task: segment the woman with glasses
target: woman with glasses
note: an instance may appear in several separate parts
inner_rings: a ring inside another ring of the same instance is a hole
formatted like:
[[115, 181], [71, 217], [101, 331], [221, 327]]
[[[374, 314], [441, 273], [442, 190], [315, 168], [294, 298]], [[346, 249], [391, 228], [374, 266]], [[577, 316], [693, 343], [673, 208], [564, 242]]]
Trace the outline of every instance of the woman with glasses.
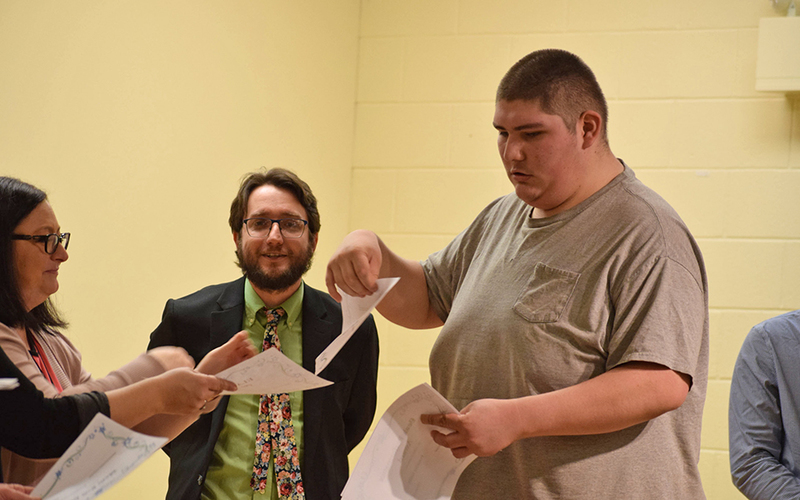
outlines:
[[[98, 391], [120, 390], [131, 395], [142, 407], [151, 409], [146, 419], [127, 419], [117, 412], [112, 402], [111, 417], [126, 425], [135, 425], [136, 431], [173, 438], [203, 411], [210, 411], [216, 404], [215, 398], [225, 383], [213, 377], [206, 377], [192, 371], [195, 362], [181, 348], [165, 347], [151, 350], [103, 378], [95, 379], [82, 367], [80, 353], [59, 330], [66, 326], [48, 298], [58, 290], [58, 269], [68, 258], [67, 249], [71, 234], [62, 232], [44, 192], [27, 183], [9, 177], [0, 177], [0, 346], [10, 361], [47, 397]], [[24, 484], [35, 484], [54, 462], [28, 459], [4, 447], [0, 457], [6, 481]], [[196, 369], [203, 373], [215, 373], [255, 354], [246, 335], [239, 335], [207, 356]], [[177, 395], [188, 392], [202, 398], [191, 402], [182, 410], [151, 402], [173, 392]], [[15, 412], [15, 406], [2, 405], [2, 412]], [[150, 392], [137, 389], [135, 382], [151, 388]], [[120, 402], [120, 408], [132, 402]]]

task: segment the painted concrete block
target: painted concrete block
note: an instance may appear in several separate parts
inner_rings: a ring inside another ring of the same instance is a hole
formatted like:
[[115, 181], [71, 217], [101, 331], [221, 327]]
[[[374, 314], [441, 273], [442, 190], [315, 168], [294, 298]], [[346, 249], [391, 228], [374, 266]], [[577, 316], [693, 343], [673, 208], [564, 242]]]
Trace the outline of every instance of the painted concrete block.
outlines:
[[429, 35], [455, 34], [457, 28], [458, 0], [440, 0], [433, 2], [422, 0], [362, 0], [361, 5], [361, 21], [360, 36], [365, 37], [374, 36]]
[[432, 347], [438, 336], [439, 329], [411, 330], [395, 325], [385, 321], [386, 325], [380, 332], [381, 358], [381, 365], [387, 367], [414, 367], [428, 369], [428, 360]]
[[514, 33], [559, 32], [566, 30], [568, 25], [567, 0], [496, 0], [490, 3], [483, 0], [459, 0], [459, 18], [458, 29], [459, 33], [501, 34]]
[[708, 500], [746, 500], [746, 497], [740, 493], [733, 484], [730, 475], [729, 455], [727, 451], [709, 450], [701, 449], [699, 467], [702, 482]]
[[635, 170], [640, 167], [663, 167], [669, 165], [672, 154], [672, 126], [675, 109], [673, 101], [651, 100], [613, 100], [609, 103], [609, 118], [608, 123], [609, 145], [616, 155], [624, 160]]
[[698, 242], [703, 253], [708, 274], [710, 307], [717, 308], [771, 309], [782, 303], [781, 294], [781, 285], [784, 271], [785, 245], [779, 241], [726, 240], [700, 239]]
[[730, 389], [730, 381], [709, 380], [703, 415], [703, 423], [701, 435], [702, 445], [703, 449], [728, 450], [728, 404]]
[[508, 68], [507, 62], [510, 51], [510, 38], [504, 37], [458, 36], [460, 37], [418, 37], [407, 40], [407, 48], [403, 96], [406, 101], [493, 101], [497, 85]]
[[372, 169], [354, 168], [352, 175], [352, 182], [350, 202], [350, 230], [364, 228], [379, 232], [390, 232], [394, 229], [393, 224], [395, 208], [396, 172], [390, 169]]
[[354, 167], [414, 167], [447, 165], [450, 147], [451, 109], [450, 105], [434, 104], [358, 104], [356, 112], [356, 123], [354, 157]]
[[641, 181], [664, 198], [676, 211], [696, 238], [721, 236], [725, 234], [723, 230], [730, 214], [725, 203], [728, 195], [729, 173], [705, 170], [688, 170], [642, 169], [638, 171], [634, 169]]
[[376, 413], [376, 419], [380, 417], [386, 410], [397, 398], [410, 389], [422, 383], [430, 383], [430, 378], [428, 368], [392, 367], [380, 367], [378, 378], [378, 401]]
[[568, 32], [626, 31], [640, 31], [672, 29], [676, 28], [682, 15], [679, 7], [673, 2], [639, 2], [635, 0], [616, 0], [612, 2], [605, 2], [601, 0], [569, 0]]
[[360, 42], [357, 98], [359, 102], [375, 101], [386, 102], [396, 102], [402, 100], [402, 86], [404, 71], [405, 41], [403, 38], [362, 38]]
[[450, 155], [450, 165], [456, 167], [485, 167], [497, 169], [500, 175], [504, 176], [502, 162], [497, 149], [497, 140], [498, 134], [492, 123], [495, 107], [493, 103], [459, 104], [453, 106], [452, 139]]
[[671, 126], [673, 150], [670, 165], [677, 167], [710, 168], [753, 167], [766, 168], [787, 166], [790, 146], [789, 134], [791, 119], [791, 106], [783, 99], [736, 100], [689, 100], [676, 102]]
[[800, 241], [795, 240], [785, 242], [785, 255], [783, 265], [782, 279], [780, 283], [781, 297], [778, 306], [787, 310], [793, 310], [800, 309]]
[[452, 169], [402, 171], [398, 173], [396, 215], [395, 226], [398, 233], [420, 234], [459, 234], [489, 202], [508, 192], [504, 182], [495, 173], [478, 170]]
[[725, 223], [725, 233], [731, 237], [787, 238], [800, 239], [800, 170], [749, 170], [745, 171], [734, 171], [729, 174], [728, 198], [724, 206], [741, 208], [730, 214]]
[[772, 17], [778, 14], [771, 7], [769, 2], [755, 2], [751, 0], [710, 0], [699, 2], [692, 0], [678, 0], [671, 2], [681, 11], [678, 29], [727, 28], [750, 28], [757, 27], [760, 17]]
[[795, 98], [793, 104], [791, 135], [790, 157], [789, 164], [791, 168], [800, 168], [800, 98]]
[[752, 327], [765, 320], [780, 314], [778, 311], [717, 310], [711, 313], [710, 351], [709, 378], [731, 380], [735, 363], [744, 340]]
[[620, 83], [619, 97], [633, 98], [713, 97], [734, 95], [739, 71], [739, 58], [737, 52], [737, 32], [728, 30], [710, 30], [686, 32], [667, 31], [657, 32], [638, 32], [622, 35], [621, 70], [625, 76]]

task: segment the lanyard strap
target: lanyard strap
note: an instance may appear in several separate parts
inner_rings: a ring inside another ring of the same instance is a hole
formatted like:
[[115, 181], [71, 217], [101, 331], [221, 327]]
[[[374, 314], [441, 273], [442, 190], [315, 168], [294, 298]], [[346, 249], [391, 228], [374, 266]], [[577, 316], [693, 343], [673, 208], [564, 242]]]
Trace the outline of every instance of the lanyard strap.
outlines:
[[27, 331], [28, 342], [31, 348], [30, 353], [33, 359], [43, 376], [54, 386], [58, 393], [62, 393], [63, 389], [52, 368], [40, 344], [33, 334], [29, 331]]

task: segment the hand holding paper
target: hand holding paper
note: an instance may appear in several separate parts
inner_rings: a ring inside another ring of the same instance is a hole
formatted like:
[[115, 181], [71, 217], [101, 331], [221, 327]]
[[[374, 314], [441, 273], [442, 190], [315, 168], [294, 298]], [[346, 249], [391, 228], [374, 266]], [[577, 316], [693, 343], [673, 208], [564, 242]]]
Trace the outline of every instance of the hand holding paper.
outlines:
[[341, 305], [343, 318], [342, 331], [326, 349], [315, 360], [315, 374], [319, 374], [335, 356], [352, 336], [358, 328], [366, 319], [374, 308], [397, 283], [400, 278], [396, 277], [382, 278], [377, 280], [378, 291], [363, 298], [351, 296], [345, 293], [341, 293], [342, 299]]
[[236, 383], [238, 387], [234, 392], [223, 392], [223, 394], [264, 394], [285, 393], [322, 387], [333, 384], [331, 382], [316, 376], [287, 357], [277, 349], [271, 348], [226, 370], [219, 372], [216, 376]]
[[460, 475], [476, 457], [472, 455], [465, 458], [455, 458], [448, 449], [436, 444], [429, 434], [434, 427], [422, 424], [420, 420], [420, 414], [446, 414], [458, 412], [447, 400], [427, 384], [421, 384], [404, 394], [393, 403], [379, 421], [342, 494], [342, 500], [380, 499], [385, 500], [445, 500], [450, 498]]
[[378, 280], [378, 291], [372, 295], [363, 298], [353, 297], [343, 293], [342, 310], [343, 320], [342, 331], [316, 359], [314, 375], [276, 349], [269, 349], [249, 359], [216, 374], [218, 377], [237, 383], [238, 389], [234, 392], [226, 392], [222, 394], [266, 394], [290, 392], [327, 386], [333, 383], [317, 376], [343, 347], [380, 301], [399, 280], [399, 278], [384, 278]]
[[146, 460], [166, 442], [167, 438], [146, 436], [133, 431], [98, 413], [71, 446], [42, 479], [33, 491], [32, 496], [52, 500], [90, 500], [103, 493]]

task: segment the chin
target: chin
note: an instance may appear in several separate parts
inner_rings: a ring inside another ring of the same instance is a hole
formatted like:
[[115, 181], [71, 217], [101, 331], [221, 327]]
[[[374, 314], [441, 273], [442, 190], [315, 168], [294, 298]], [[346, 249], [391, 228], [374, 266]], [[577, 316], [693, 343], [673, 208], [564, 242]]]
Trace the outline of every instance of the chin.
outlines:
[[536, 206], [536, 202], [540, 199], [540, 195], [535, 193], [531, 193], [527, 190], [516, 189], [516, 193], [517, 197], [527, 204], [531, 206]]

